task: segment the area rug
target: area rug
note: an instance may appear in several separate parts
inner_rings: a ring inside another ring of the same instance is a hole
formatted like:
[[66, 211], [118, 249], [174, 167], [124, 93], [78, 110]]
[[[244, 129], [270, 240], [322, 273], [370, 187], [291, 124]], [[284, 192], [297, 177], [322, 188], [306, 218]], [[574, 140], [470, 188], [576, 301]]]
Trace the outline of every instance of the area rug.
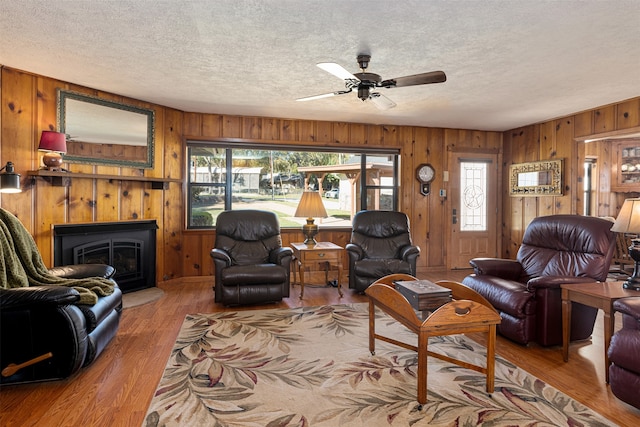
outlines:
[[149, 288], [133, 292], [123, 294], [123, 308], [129, 308], [138, 306], [146, 304], [155, 301], [159, 299], [164, 295], [164, 291], [162, 289], [155, 287]]
[[[375, 356], [368, 351], [368, 303], [341, 305], [187, 315], [144, 421], [143, 426], [369, 426], [615, 426], [598, 414], [501, 358], [496, 358], [495, 392], [490, 396], [485, 392], [485, 375], [433, 358], [428, 359], [428, 402], [419, 410], [416, 398], [416, 353], [377, 340]], [[429, 345], [431, 350], [484, 366], [486, 349], [466, 336], [431, 338]], [[379, 311], [375, 327], [381, 332], [415, 344], [416, 336]]]

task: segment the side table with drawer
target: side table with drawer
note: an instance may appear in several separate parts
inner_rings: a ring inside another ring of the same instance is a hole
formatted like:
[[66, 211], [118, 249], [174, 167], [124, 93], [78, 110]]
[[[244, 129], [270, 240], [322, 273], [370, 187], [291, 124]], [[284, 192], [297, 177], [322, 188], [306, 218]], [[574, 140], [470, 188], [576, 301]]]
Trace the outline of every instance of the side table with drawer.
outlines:
[[305, 282], [304, 273], [305, 269], [314, 265], [324, 264], [325, 268], [325, 280], [328, 281], [328, 270], [334, 266], [338, 269], [337, 286], [340, 297], [343, 297], [340, 280], [342, 273], [342, 252], [344, 248], [331, 242], [318, 242], [314, 245], [309, 245], [302, 243], [290, 243], [295, 258], [294, 267], [294, 284], [296, 281], [296, 272], [299, 272], [301, 289], [300, 298], [303, 299]]

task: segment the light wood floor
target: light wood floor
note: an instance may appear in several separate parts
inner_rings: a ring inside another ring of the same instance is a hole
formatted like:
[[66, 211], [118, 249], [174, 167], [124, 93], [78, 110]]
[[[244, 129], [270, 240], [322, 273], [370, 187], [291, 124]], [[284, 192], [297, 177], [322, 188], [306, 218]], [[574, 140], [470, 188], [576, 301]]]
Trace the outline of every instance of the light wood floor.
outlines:
[[[166, 292], [159, 301], [126, 309], [123, 313], [118, 334], [105, 351], [93, 364], [67, 380], [29, 385], [0, 387], [0, 426], [140, 426], [163, 371], [176, 336], [186, 314], [193, 313], [206, 313], [223, 310], [232, 311], [237, 308], [226, 308], [214, 303], [210, 279], [194, 278], [162, 283], [158, 286]], [[605, 384], [602, 337], [602, 320], [599, 316], [592, 341], [571, 345], [569, 363], [563, 362], [560, 348], [544, 348], [534, 345], [524, 347], [499, 337], [496, 349], [498, 355], [508, 360], [598, 412], [617, 424], [630, 427], [640, 425], [640, 411], [617, 400]], [[299, 287], [295, 286], [291, 297], [278, 304], [245, 308], [250, 309], [309, 306], [355, 302], [366, 302], [366, 298], [347, 289], [343, 298], [339, 298], [336, 288], [320, 287], [305, 287], [305, 301], [298, 300]], [[420, 274], [420, 278], [461, 280], [469, 271], [448, 271]], [[473, 336], [477, 341], [482, 342], [479, 336]]]

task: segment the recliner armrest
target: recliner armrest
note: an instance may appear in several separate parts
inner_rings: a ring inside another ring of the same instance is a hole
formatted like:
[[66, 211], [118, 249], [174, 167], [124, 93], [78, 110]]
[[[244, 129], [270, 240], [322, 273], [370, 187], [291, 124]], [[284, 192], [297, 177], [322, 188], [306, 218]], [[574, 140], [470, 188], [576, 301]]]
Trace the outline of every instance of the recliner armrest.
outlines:
[[581, 283], [593, 283], [597, 281], [589, 277], [563, 276], [541, 276], [529, 280], [527, 283], [527, 290], [530, 291], [535, 292], [536, 289], [543, 288], [560, 288], [560, 285], [564, 284]]
[[286, 258], [291, 258], [294, 252], [290, 248], [286, 247], [281, 247], [275, 249], [270, 252], [269, 257], [271, 262], [278, 265], [282, 265], [286, 262]]
[[494, 276], [508, 280], [516, 281], [520, 278], [523, 271], [522, 266], [518, 261], [509, 259], [491, 258], [475, 258], [468, 261], [473, 268], [476, 275], [489, 275]]
[[80, 264], [76, 265], [71, 265], [55, 267], [48, 270], [49, 274], [62, 278], [75, 279], [79, 279], [93, 277], [100, 277], [109, 279], [113, 277], [115, 273], [115, 268], [109, 265], [103, 264]]
[[225, 263], [226, 266], [230, 266], [232, 263], [231, 259], [228, 253], [221, 249], [215, 248], [210, 251], [210, 255], [214, 260], [216, 262], [221, 262]]
[[351, 259], [356, 261], [361, 259], [364, 258], [364, 251], [359, 245], [351, 243], [348, 243], [345, 247], [346, 250], [348, 254]]
[[47, 305], [52, 306], [67, 305], [76, 302], [80, 299], [80, 295], [78, 291], [70, 287], [64, 286], [35, 286], [31, 287], [23, 287], [7, 289], [0, 289], [0, 308], [3, 310], [16, 309], [33, 306], [43, 306]]
[[618, 300], [614, 301], [613, 306], [614, 310], [632, 317], [637, 321], [640, 322], [640, 297], [629, 297], [625, 298], [622, 298]]
[[411, 256], [416, 256], [420, 254], [420, 249], [418, 246], [412, 245], [406, 245], [400, 249], [400, 256], [402, 260], [406, 261]]

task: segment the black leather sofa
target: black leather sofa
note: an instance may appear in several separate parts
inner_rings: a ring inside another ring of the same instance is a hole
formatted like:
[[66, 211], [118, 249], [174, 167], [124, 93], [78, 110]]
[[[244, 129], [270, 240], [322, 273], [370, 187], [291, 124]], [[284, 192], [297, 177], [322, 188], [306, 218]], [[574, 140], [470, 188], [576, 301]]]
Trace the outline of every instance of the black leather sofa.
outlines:
[[122, 309], [122, 293], [111, 277], [116, 273], [112, 266], [97, 264], [84, 264], [71, 266], [57, 267], [49, 270], [51, 275], [64, 278], [77, 278], [100, 277], [111, 279], [115, 287], [112, 294], [98, 298], [98, 303], [94, 305], [77, 304], [80, 298], [78, 291], [70, 287], [53, 285], [49, 286], [32, 286], [7, 289], [0, 289], [0, 367], [3, 371], [11, 364], [20, 364], [50, 353], [50, 357], [19, 370], [11, 375], [0, 375], [0, 385], [51, 380], [67, 378], [94, 361], [117, 333]]
[[[525, 231], [516, 259], [478, 258], [469, 261], [475, 272], [466, 277], [462, 283], [475, 290], [488, 300], [500, 313], [502, 321], [498, 328], [500, 334], [518, 343], [526, 344], [533, 340], [544, 346], [558, 345], [562, 343], [561, 284], [570, 283], [582, 283], [606, 280], [615, 248], [615, 233], [611, 232], [612, 222], [602, 218], [574, 215], [553, 215], [534, 218]], [[572, 303], [571, 340], [587, 339], [592, 333], [597, 309], [577, 303]]]

